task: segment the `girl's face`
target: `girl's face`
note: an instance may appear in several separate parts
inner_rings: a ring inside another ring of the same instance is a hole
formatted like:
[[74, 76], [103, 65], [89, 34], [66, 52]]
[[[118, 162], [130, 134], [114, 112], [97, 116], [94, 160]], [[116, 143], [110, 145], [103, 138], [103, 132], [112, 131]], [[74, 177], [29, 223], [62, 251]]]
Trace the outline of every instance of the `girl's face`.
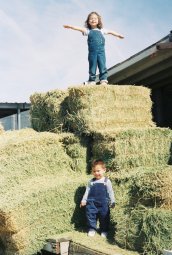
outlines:
[[91, 14], [89, 18], [88, 22], [92, 29], [93, 28], [97, 28], [98, 22], [99, 22], [98, 17], [96, 14]]
[[99, 166], [99, 164], [95, 166], [92, 171], [93, 174], [96, 179], [101, 179], [103, 177], [106, 170], [101, 164]]

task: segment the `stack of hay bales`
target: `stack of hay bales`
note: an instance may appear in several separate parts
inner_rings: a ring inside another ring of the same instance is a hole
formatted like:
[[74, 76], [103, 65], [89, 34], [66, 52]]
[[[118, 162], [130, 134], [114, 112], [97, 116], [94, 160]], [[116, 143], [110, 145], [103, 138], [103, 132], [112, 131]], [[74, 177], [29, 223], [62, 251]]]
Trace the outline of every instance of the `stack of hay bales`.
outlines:
[[[46, 238], [50, 235], [72, 230], [78, 224], [84, 224], [82, 218], [78, 214], [79, 201], [84, 191], [84, 185], [87, 181], [87, 175], [78, 170], [79, 172], [72, 170], [73, 164], [72, 158], [67, 155], [63, 142], [64, 136], [46, 132], [38, 133], [30, 129], [26, 130], [7, 132], [0, 136], [0, 193], [1, 197], [0, 206], [0, 245], [3, 250], [3, 254], [12, 255], [30, 255], [39, 250], [40, 250]], [[83, 158], [83, 149], [81, 145], [82, 156]], [[81, 155], [77, 155], [78, 159]], [[78, 196], [78, 190], [80, 191]]]
[[[149, 255], [158, 254], [164, 248], [168, 249], [172, 239], [171, 222], [172, 215], [171, 211], [171, 175], [172, 167], [166, 166], [172, 162], [171, 154], [172, 130], [156, 128], [152, 121], [150, 93], [149, 89], [139, 86], [109, 86], [80, 86], [71, 88], [65, 92], [57, 90], [42, 94], [37, 93], [31, 96], [31, 117], [33, 128], [38, 131], [49, 131], [59, 133], [55, 134], [47, 132], [39, 133], [32, 131], [25, 131], [8, 134], [0, 136], [0, 166], [2, 178], [0, 182], [2, 199], [0, 209], [0, 243], [4, 243], [4, 249], [7, 254], [29, 255], [33, 252], [38, 251], [44, 239], [55, 234], [69, 230], [84, 225], [83, 217], [76, 203], [78, 204], [84, 191], [84, 187], [91, 176], [86, 175], [88, 164], [92, 159], [100, 157], [104, 159], [108, 167], [112, 171], [108, 173], [112, 181], [115, 190], [117, 203], [115, 210], [111, 212], [111, 237], [122, 247], [138, 250]], [[60, 133], [67, 130], [73, 133]]]

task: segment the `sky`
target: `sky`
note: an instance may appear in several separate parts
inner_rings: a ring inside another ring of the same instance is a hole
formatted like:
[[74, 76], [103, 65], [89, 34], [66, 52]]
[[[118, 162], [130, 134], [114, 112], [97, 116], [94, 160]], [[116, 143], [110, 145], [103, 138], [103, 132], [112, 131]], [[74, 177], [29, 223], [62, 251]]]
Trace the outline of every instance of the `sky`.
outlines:
[[89, 13], [95, 11], [101, 15], [103, 22], [104, 28], [120, 33], [125, 37], [122, 41], [111, 35], [106, 35], [106, 57], [107, 69], [121, 62], [163, 38], [172, 30], [172, 0], [68, 0], [0, 0], [0, 102], [29, 102], [29, 97], [36, 92], [42, 93], [55, 89], [64, 90], [69, 87], [78, 85], [88, 80], [88, 60], [87, 37], [77, 31], [64, 29], [62, 25], [66, 24], [83, 27]]

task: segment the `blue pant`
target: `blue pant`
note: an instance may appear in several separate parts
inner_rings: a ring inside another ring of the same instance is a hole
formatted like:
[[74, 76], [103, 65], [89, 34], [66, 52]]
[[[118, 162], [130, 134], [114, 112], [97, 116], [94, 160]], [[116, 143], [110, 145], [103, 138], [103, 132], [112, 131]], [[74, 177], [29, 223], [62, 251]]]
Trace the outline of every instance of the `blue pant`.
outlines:
[[92, 229], [96, 230], [97, 228], [97, 219], [99, 219], [100, 229], [101, 232], [107, 232], [109, 227], [110, 217], [110, 212], [109, 207], [107, 203], [107, 201], [104, 203], [100, 203], [93, 201], [87, 201], [86, 209], [86, 213], [88, 229]]
[[99, 77], [100, 81], [103, 80], [107, 80], [107, 74], [106, 61], [105, 52], [102, 48], [101, 50], [97, 50], [89, 52], [88, 58], [89, 64], [89, 81], [95, 81], [96, 77], [96, 73], [97, 67], [98, 65], [99, 73]]

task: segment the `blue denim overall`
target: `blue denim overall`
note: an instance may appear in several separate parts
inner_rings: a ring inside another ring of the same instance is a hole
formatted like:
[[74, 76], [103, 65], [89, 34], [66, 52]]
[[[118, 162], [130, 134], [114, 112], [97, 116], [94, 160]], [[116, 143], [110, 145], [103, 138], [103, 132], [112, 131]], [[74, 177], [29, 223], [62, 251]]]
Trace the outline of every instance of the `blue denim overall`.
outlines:
[[104, 183], [94, 183], [95, 178], [94, 180], [93, 178], [93, 184], [91, 185], [87, 200], [86, 209], [86, 213], [88, 229], [92, 229], [96, 230], [97, 228], [97, 219], [99, 219], [100, 227], [100, 231], [103, 232], [107, 232], [108, 230], [110, 219], [109, 199], [108, 198], [106, 183], [106, 177]]
[[100, 81], [103, 80], [107, 80], [107, 70], [106, 66], [105, 47], [105, 39], [101, 31], [99, 30], [90, 30], [88, 36], [88, 48], [89, 52], [88, 56], [89, 66], [89, 81], [95, 81], [96, 77], [96, 71], [98, 65], [99, 73], [99, 77]]

